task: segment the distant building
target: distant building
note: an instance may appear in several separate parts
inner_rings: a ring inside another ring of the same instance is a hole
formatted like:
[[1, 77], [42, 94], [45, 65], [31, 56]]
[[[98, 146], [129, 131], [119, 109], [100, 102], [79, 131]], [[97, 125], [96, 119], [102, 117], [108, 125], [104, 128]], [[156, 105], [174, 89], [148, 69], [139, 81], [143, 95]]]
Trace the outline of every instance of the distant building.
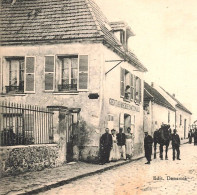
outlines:
[[153, 135], [154, 131], [160, 128], [162, 124], [168, 124], [170, 125], [171, 129], [175, 128], [175, 114], [176, 110], [175, 109], [157, 90], [147, 83], [145, 81], [144, 86], [144, 128], [149, 131], [149, 133]]
[[[191, 123], [191, 117], [192, 113], [179, 101], [175, 98], [175, 94], [172, 95], [169, 93], [164, 89], [158, 86], [154, 83], [152, 83], [152, 87], [158, 91], [175, 109], [176, 110], [175, 115], [175, 127], [177, 130], [179, 134], [181, 139], [183, 139], [187, 138], [188, 133]], [[174, 128], [173, 126], [172, 128]]]

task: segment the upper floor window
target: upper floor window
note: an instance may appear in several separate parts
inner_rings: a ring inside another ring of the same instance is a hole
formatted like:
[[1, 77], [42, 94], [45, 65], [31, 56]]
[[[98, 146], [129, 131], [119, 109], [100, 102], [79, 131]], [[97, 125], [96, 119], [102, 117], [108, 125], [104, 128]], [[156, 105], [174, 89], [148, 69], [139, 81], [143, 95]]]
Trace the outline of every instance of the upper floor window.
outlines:
[[17, 56], [15, 57], [6, 57], [5, 60], [6, 64], [5, 69], [5, 76], [6, 74], [5, 81], [5, 85], [6, 93], [22, 93], [26, 92], [26, 93], [30, 92], [34, 92], [35, 88], [34, 75], [35, 57], [21, 57]]
[[45, 90], [48, 91], [52, 91], [56, 90], [60, 92], [67, 92], [80, 91], [87, 90], [88, 88], [88, 56], [86, 55], [60, 55], [55, 58], [55, 56], [45, 56]]
[[123, 98], [128, 101], [133, 100], [139, 103], [141, 102], [141, 80], [140, 78], [135, 76], [125, 69], [121, 68], [120, 88], [120, 93]]

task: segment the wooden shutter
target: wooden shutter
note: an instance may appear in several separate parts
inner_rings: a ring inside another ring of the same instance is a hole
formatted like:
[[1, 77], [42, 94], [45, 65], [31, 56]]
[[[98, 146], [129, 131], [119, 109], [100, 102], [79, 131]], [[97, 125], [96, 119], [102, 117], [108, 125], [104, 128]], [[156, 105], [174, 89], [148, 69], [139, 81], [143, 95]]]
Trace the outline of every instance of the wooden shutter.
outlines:
[[34, 94], [35, 90], [35, 57], [31, 57], [33, 56], [29, 57], [29, 56], [25, 58], [25, 92], [27, 93], [31, 93], [33, 92]]
[[125, 85], [124, 87], [125, 83], [125, 68], [124, 70], [121, 66], [120, 73], [120, 97], [124, 97], [125, 93]]
[[139, 77], [138, 81], [139, 79], [139, 91], [138, 89], [139, 93], [139, 103], [141, 103], [142, 99], [141, 85], [141, 79]]
[[78, 74], [78, 82], [77, 87], [78, 85], [78, 91], [81, 91], [88, 90], [89, 72], [88, 74], [88, 70], [89, 69], [88, 65], [89, 67], [88, 62], [88, 55], [79, 55]]
[[54, 84], [55, 68], [55, 57], [53, 56], [45, 56], [45, 91], [53, 91], [54, 89]]
[[131, 81], [130, 79], [130, 84], [131, 88], [130, 86], [130, 91], [131, 95], [130, 93], [130, 99], [133, 100], [134, 100], [134, 78], [133, 74], [129, 73], [131, 74], [130, 77]]
[[2, 69], [2, 61], [0, 57], [0, 94], [2, 91], [3, 84], [2, 79], [3, 81], [2, 74], [3, 76]]
[[133, 76], [134, 82], [134, 101], [136, 101], [136, 90], [137, 92], [136, 87], [136, 76]]

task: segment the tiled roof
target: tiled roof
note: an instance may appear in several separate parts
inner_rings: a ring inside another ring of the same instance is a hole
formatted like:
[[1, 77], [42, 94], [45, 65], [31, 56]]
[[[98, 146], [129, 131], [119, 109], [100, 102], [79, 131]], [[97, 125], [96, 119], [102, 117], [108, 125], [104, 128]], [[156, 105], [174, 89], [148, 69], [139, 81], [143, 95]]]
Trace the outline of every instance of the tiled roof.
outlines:
[[154, 102], [159, 105], [163, 106], [173, 111], [175, 111], [175, 108], [161, 95], [155, 88], [151, 87], [148, 83], [144, 82], [144, 86], [145, 90], [147, 90], [149, 94], [151, 94], [153, 97], [154, 98]]
[[101, 41], [122, 57], [131, 63], [142, 71], [147, 71], [147, 70], [132, 52], [126, 52], [122, 46], [111, 31], [110, 24], [100, 9], [93, 0], [18, 0], [12, 5], [10, 0], [1, 0], [1, 9], [0, 18], [1, 22], [0, 29], [0, 44], [3, 45], [29, 44], [42, 43], [73, 42], [90, 41]]
[[181, 103], [172, 95], [164, 89], [161, 87], [161, 89], [162, 89], [176, 102], [177, 102], [176, 106], [182, 110], [190, 114], [193, 114]]

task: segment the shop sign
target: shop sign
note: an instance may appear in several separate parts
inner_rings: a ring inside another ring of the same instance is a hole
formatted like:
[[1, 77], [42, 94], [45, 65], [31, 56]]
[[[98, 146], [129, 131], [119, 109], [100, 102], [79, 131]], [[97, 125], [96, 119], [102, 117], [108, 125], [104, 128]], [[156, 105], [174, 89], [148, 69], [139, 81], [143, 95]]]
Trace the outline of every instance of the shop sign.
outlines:
[[109, 104], [113, 106], [119, 107], [125, 109], [135, 111], [140, 112], [140, 110], [139, 106], [136, 106], [121, 102], [122, 101], [115, 100], [111, 98], [109, 100]]

